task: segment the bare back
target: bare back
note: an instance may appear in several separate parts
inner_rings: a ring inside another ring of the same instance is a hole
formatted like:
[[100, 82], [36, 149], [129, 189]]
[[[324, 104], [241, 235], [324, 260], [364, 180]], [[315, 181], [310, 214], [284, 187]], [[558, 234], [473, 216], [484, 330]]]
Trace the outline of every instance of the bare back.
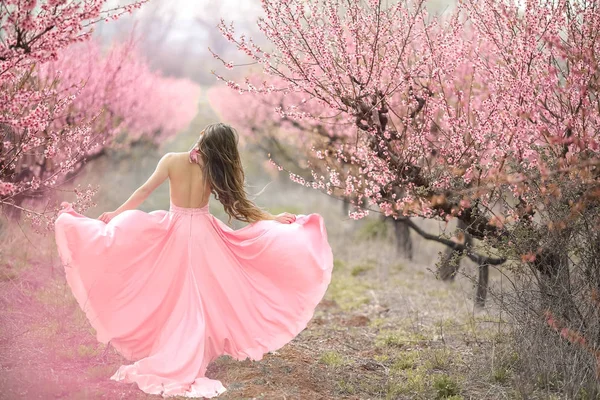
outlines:
[[195, 163], [189, 163], [189, 152], [182, 153], [171, 153], [168, 168], [171, 202], [176, 206], [190, 208], [201, 208], [208, 204], [210, 193], [210, 189], [209, 184], [203, 181], [203, 171], [201, 166]]

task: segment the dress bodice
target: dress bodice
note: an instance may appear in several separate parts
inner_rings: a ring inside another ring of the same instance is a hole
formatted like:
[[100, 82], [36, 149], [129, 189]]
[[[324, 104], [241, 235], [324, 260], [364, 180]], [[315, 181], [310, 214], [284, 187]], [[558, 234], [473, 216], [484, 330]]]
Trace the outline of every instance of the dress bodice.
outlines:
[[209, 214], [209, 204], [207, 203], [204, 207], [196, 208], [179, 207], [170, 202], [170, 212], [174, 213], [190, 215], [203, 214]]

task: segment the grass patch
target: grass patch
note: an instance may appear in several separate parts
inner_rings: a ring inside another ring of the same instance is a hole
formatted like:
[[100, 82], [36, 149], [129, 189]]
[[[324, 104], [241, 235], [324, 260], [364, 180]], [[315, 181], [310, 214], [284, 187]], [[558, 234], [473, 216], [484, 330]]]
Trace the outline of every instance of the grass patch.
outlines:
[[326, 351], [328, 352], [323, 353], [319, 359], [319, 362], [332, 367], [337, 367], [341, 366], [345, 364], [345, 359], [342, 355], [335, 351]]
[[418, 351], [407, 351], [398, 353], [398, 358], [395, 359], [394, 362], [390, 368], [392, 372], [397, 372], [417, 368], [418, 364], [419, 357], [420, 355]]
[[370, 297], [365, 292], [372, 287], [364, 279], [360, 279], [351, 275], [347, 275], [341, 270], [336, 270], [334, 269], [332, 281], [327, 291], [327, 297], [337, 303], [341, 309], [347, 311], [359, 308], [361, 305], [370, 303]]
[[88, 367], [86, 371], [86, 375], [90, 378], [97, 380], [103, 380], [113, 375], [116, 370], [114, 366], [110, 365], [97, 365]]
[[511, 375], [511, 371], [507, 368], [500, 366], [502, 367], [495, 368], [492, 375], [494, 382], [504, 385], [505, 384], [510, 380]]
[[431, 297], [437, 298], [444, 299], [449, 297], [449, 294], [447, 290], [441, 289], [437, 289], [435, 290], [431, 290], [427, 292], [427, 295]]
[[449, 370], [452, 365], [452, 361], [457, 355], [452, 352], [446, 348], [441, 348], [437, 349], [430, 349], [425, 352], [425, 357], [427, 361], [427, 365], [429, 369], [434, 370]]
[[395, 347], [399, 348], [403, 347], [407, 345], [413, 345], [428, 341], [429, 339], [425, 336], [419, 333], [412, 333], [401, 331], [383, 331], [376, 337], [375, 344], [378, 347]]
[[0, 278], [2, 275], [2, 271], [8, 271], [5, 275], [4, 279], [12, 279], [17, 278], [22, 271], [29, 270], [41, 260], [48, 260], [55, 254], [56, 246], [53, 235], [41, 235], [34, 230], [29, 224], [18, 224], [8, 221], [5, 223], [0, 223]]
[[381, 362], [385, 362], [389, 360], [390, 359], [389, 355], [385, 354], [377, 354], [373, 357], [375, 361]]
[[100, 346], [93, 344], [95, 345], [86, 345], [80, 344], [77, 349], [77, 353], [80, 357], [87, 358], [92, 358], [98, 356], [100, 353]]
[[356, 390], [353, 384], [344, 380], [341, 380], [337, 382], [337, 390], [339, 394], [348, 395], [352, 395], [356, 393]]
[[334, 270], [344, 269], [345, 267], [345, 262], [339, 259], [334, 259]]
[[401, 263], [396, 263], [391, 266], [391, 270], [396, 272], [400, 272], [404, 270], [405, 269], [405, 265]]
[[[97, 398], [101, 398], [105, 397], [105, 392], [101, 389], [96, 389], [84, 388], [80, 390], [72, 394], [72, 396], [68, 397], [74, 400], [83, 400]], [[135, 397], [138, 398], [140, 397]]]
[[452, 329], [461, 329], [462, 327], [460, 323], [455, 319], [451, 317], [447, 317], [435, 324], [436, 328], [436, 329], [446, 331], [448, 331]]
[[378, 328], [385, 324], [386, 323], [386, 319], [385, 318], [377, 317], [375, 318], [373, 318], [369, 323], [369, 327], [374, 328]]
[[78, 357], [75, 350], [73, 348], [67, 347], [68, 348], [63, 348], [59, 349], [56, 351], [56, 355], [60, 357], [61, 359], [71, 361], [77, 359]]
[[360, 264], [362, 265], [357, 265], [353, 267], [351, 271], [351, 275], [354, 277], [361, 275], [362, 275], [368, 271], [372, 270], [375, 267], [371, 265], [364, 265]]
[[52, 320], [43, 321], [39, 324], [33, 324], [34, 329], [33, 330], [38, 337], [46, 339], [51, 339], [57, 336], [61, 329], [61, 325], [58, 320], [50, 319]]
[[451, 377], [447, 375], [436, 375], [433, 379], [433, 387], [436, 392], [436, 399], [447, 399], [451, 397], [458, 396], [460, 391], [459, 384]]
[[74, 310], [74, 311], [71, 317], [72, 323], [72, 329], [76, 329], [80, 331], [80, 332], [84, 332], [91, 335], [91, 336], [96, 337], [96, 331], [92, 326], [87, 318], [85, 313], [81, 309], [78, 305]]
[[404, 393], [404, 385], [400, 382], [394, 381], [390, 381], [392, 382], [388, 382], [386, 390], [386, 400], [394, 400], [400, 395]]
[[413, 370], [408, 370], [406, 373], [406, 388], [409, 393], [416, 394], [424, 392], [426, 388], [426, 373], [421, 369], [417, 369]]
[[357, 238], [361, 240], [370, 240], [387, 237], [388, 233], [389, 228], [387, 223], [379, 219], [372, 219], [366, 221], [359, 229], [357, 232]]
[[[360, 390], [365, 394], [371, 395], [368, 398], [371, 396], [378, 396], [375, 398], [380, 398], [385, 395], [385, 388], [381, 379], [381, 378], [370, 376], [365, 374], [361, 376], [359, 381], [357, 385]], [[363, 395], [361, 398], [365, 398]]]
[[57, 280], [53, 280], [45, 287], [34, 292], [36, 300], [45, 305], [56, 308], [62, 308], [69, 307], [75, 304], [77, 302], [69, 290], [64, 283], [62, 283]]
[[493, 367], [492, 372], [492, 381], [496, 383], [504, 385], [508, 383], [512, 376], [512, 372], [515, 366], [518, 361], [518, 355], [516, 352], [504, 349], [506, 350], [498, 352], [499, 356], [492, 363]]
[[428, 398], [425, 393], [426, 389], [426, 373], [422, 368], [416, 368], [418, 369], [405, 371], [402, 376], [395, 378], [388, 383], [386, 398], [390, 400], [396, 399], [400, 396], [410, 396], [410, 398]]

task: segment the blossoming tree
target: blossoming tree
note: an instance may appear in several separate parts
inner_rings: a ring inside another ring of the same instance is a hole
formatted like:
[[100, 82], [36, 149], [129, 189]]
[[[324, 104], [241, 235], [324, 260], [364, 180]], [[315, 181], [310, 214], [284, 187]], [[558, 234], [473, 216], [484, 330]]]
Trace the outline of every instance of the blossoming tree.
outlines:
[[121, 134], [127, 134], [127, 141], [137, 140], [143, 137], [156, 143], [160, 143], [186, 126], [196, 114], [197, 100], [199, 93], [199, 86], [186, 79], [165, 77], [160, 72], [151, 70], [148, 63], [139, 53], [132, 38], [125, 43], [113, 46], [105, 53], [96, 42], [92, 41], [70, 47], [61, 52], [56, 60], [41, 65], [38, 71], [40, 80], [50, 82], [55, 79], [58, 92], [66, 92], [73, 88], [79, 88], [77, 96], [67, 111], [52, 122], [57, 126], [77, 124], [95, 118], [92, 127], [94, 132], [104, 134], [106, 141]]
[[[401, 219], [414, 215], [428, 218], [459, 219], [466, 233], [478, 240], [478, 253], [472, 240], [459, 243], [435, 237], [479, 263], [481, 272], [479, 297], [485, 294], [489, 266], [509, 261], [538, 288], [542, 306], [572, 325], [587, 327], [595, 306], [576, 293], [600, 286], [593, 255], [598, 255], [598, 156], [600, 136], [600, 107], [598, 90], [600, 1], [546, 1], [518, 3], [498, 0], [460, 1], [453, 15], [440, 19], [428, 16], [421, 2], [398, 1], [390, 4], [375, 0], [355, 2], [310, 0], [263, 0], [264, 18], [257, 23], [274, 48], [268, 52], [243, 35], [237, 37], [233, 26], [223, 23], [219, 26], [225, 37], [262, 67], [266, 83], [259, 85], [230, 81], [220, 74], [216, 76], [236, 91], [273, 96], [275, 92], [299, 94], [301, 100], [278, 110], [280, 116], [300, 120], [320, 120], [321, 114], [302, 107], [309, 102], [353, 125], [355, 139], [324, 155], [322, 163], [340, 159], [357, 167], [346, 175], [333, 167], [325, 177], [316, 173], [312, 182], [301, 182], [332, 193], [336, 190], [357, 194], [385, 214]], [[581, 333], [596, 344], [600, 335], [592, 329]], [[358, 204], [352, 216], [359, 218], [368, 212]], [[284, 83], [275, 88], [267, 82], [274, 77]], [[234, 65], [222, 60], [227, 69]]]
[[[127, 45], [116, 47], [103, 56], [99, 48], [90, 41], [93, 24], [117, 18], [140, 7], [146, 0], [137, 1], [125, 6], [102, 11], [105, 0], [80, 2], [12, 0], [4, 3], [0, 9], [0, 27], [3, 39], [0, 43], [0, 182], [0, 205], [9, 215], [18, 216], [24, 210], [36, 225], [51, 226], [56, 208], [46, 209], [54, 189], [61, 185], [68, 174], [76, 171], [91, 157], [98, 156], [118, 133], [125, 131], [134, 138], [144, 135], [158, 141], [182, 127], [194, 114], [194, 102], [188, 102], [197, 92], [197, 88], [184, 81], [175, 81], [150, 71], [144, 61]], [[75, 206], [82, 209], [91, 204], [92, 188], [77, 192], [78, 198]], [[43, 210], [35, 210], [23, 203], [27, 198], [43, 205]], [[135, 96], [145, 96], [143, 101]]]

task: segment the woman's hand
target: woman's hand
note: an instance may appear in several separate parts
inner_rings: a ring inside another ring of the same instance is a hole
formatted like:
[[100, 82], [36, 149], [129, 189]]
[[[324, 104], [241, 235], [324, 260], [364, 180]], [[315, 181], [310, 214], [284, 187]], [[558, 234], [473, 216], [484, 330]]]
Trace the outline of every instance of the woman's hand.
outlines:
[[112, 212], [106, 212], [101, 215], [98, 219], [106, 223], [107, 223], [119, 214], [118, 212], [114, 211]]
[[292, 223], [296, 220], [296, 216], [294, 214], [290, 214], [290, 213], [285, 212], [275, 216], [275, 220], [281, 223], [291, 224]]

